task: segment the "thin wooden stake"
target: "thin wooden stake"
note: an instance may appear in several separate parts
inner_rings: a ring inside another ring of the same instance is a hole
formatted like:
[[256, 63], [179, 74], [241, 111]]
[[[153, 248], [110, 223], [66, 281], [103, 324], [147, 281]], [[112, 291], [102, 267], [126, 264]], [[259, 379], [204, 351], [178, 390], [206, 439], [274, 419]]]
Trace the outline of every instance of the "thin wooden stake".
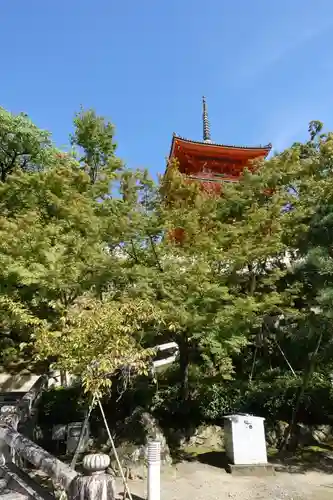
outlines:
[[256, 344], [254, 355], [251, 371], [249, 379], [249, 382], [251, 382], [253, 377], [255, 365], [257, 353], [258, 347]]
[[275, 338], [275, 342], [279, 350], [287, 364], [294, 376], [297, 377], [297, 376], [291, 365], [282, 349], [276, 339]]
[[128, 484], [125, 477], [124, 472], [119, 459], [114, 443], [108, 424], [105, 415], [100, 399], [98, 399], [98, 404], [101, 412], [105, 427], [107, 431], [108, 436], [111, 443], [112, 449], [115, 456], [120, 473], [123, 481], [124, 487], [127, 493], [129, 500], [133, 500]]

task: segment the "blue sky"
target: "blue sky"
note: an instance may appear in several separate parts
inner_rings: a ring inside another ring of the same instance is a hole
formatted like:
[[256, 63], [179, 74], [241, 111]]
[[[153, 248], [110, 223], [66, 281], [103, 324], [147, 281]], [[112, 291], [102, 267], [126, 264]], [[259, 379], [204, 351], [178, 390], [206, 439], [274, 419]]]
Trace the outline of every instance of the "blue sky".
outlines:
[[118, 153], [130, 167], [146, 167], [154, 174], [163, 171], [173, 132], [197, 140], [201, 140], [201, 96], [206, 94], [213, 140], [227, 144], [254, 145], [272, 142], [275, 148], [280, 149], [299, 139], [306, 137], [308, 123], [312, 118], [324, 121], [327, 128], [333, 129], [333, 0], [231, 0], [117, 0], [3, 0], [0, 5], [1, 89], [1, 105], [13, 112], [26, 111], [38, 126], [51, 130], [58, 146], [68, 145], [68, 135], [71, 130], [73, 113], [81, 106], [92, 107], [115, 123], [117, 131]]

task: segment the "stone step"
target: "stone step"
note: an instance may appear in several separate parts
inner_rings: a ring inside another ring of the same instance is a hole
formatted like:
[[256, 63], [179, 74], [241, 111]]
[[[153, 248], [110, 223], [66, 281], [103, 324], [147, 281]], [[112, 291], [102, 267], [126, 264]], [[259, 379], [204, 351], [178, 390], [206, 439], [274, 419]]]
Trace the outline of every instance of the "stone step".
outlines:
[[8, 492], [1, 494], [0, 495], [0, 500], [28, 500], [28, 495], [25, 495], [12, 490], [9, 490]]
[[5, 487], [2, 491], [0, 487], [0, 500], [27, 500], [31, 499], [40, 500], [54, 500], [54, 495], [51, 494], [37, 482], [36, 482], [25, 472], [14, 464], [11, 463], [4, 466], [0, 467], [0, 481], [5, 479]]
[[1, 493], [7, 486], [7, 480], [3, 478], [1, 478], [0, 481], [0, 495]]
[[24, 392], [11, 392], [3, 393], [5, 392], [0, 392], [0, 402], [15, 401], [17, 402], [21, 400], [22, 398], [26, 393]]

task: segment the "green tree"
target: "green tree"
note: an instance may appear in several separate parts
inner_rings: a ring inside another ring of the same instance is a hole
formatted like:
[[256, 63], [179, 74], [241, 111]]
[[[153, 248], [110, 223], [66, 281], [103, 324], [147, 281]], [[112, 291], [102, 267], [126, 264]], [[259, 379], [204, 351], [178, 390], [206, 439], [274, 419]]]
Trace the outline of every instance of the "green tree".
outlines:
[[[164, 340], [176, 340], [180, 349], [181, 396], [186, 401], [190, 396], [190, 367], [200, 365], [204, 374], [212, 378], [230, 377], [233, 370], [232, 356], [247, 344], [249, 335], [262, 329], [265, 316], [276, 314], [289, 305], [282, 293], [278, 293], [276, 287], [285, 270], [281, 266], [286, 248], [283, 242], [283, 228], [287, 218], [283, 208], [289, 197], [283, 188], [277, 189], [273, 196], [265, 194], [269, 172], [253, 175], [246, 173], [241, 183], [235, 187], [225, 188], [223, 198], [210, 198], [203, 195], [197, 185], [188, 183], [180, 176], [174, 164], [161, 184], [160, 195], [151, 196], [153, 209], [145, 212], [129, 242], [124, 247], [127, 251], [126, 266], [127, 272], [126, 295], [149, 300], [155, 309], [158, 322], [146, 328], [144, 339], [149, 346]], [[173, 231], [178, 228], [182, 229], [183, 239], [177, 244], [171, 236]]]
[[75, 115], [74, 122], [75, 129], [74, 133], [71, 137], [71, 144], [79, 148], [83, 155], [79, 157], [79, 162], [86, 168], [90, 177], [91, 183], [95, 183], [100, 175], [107, 170], [109, 174], [120, 169], [122, 164], [115, 154], [116, 146], [114, 139], [114, 126], [102, 117], [97, 115], [94, 110], [87, 110], [81, 109], [81, 111]]
[[44, 167], [47, 161], [47, 157], [52, 147], [50, 139], [50, 134], [37, 128], [30, 120], [26, 114], [22, 113], [15, 115], [0, 107], [0, 181], [5, 182], [8, 176], [17, 169], [21, 169], [24, 171], [34, 171]]
[[[299, 144], [245, 172], [238, 184], [223, 184], [222, 197], [206, 197], [197, 184], [185, 182], [174, 163], [159, 185], [155, 185], [146, 172], [127, 170], [116, 156], [113, 126], [90, 109], [75, 116], [72, 143], [82, 151], [78, 160], [53, 148], [48, 134], [40, 131], [24, 117], [16, 118], [4, 111], [1, 127], [4, 131], [6, 155], [0, 152], [5, 182], [0, 183], [0, 320], [3, 359], [30, 358], [37, 352], [38, 358], [82, 376], [87, 391], [109, 391], [110, 375], [118, 370], [127, 375], [129, 365], [139, 373], [146, 373], [152, 348], [164, 341], [175, 340], [180, 348], [179, 367], [181, 397], [184, 402], [195, 396], [197, 384], [220, 384], [233, 377], [239, 380], [265, 377], [291, 370], [303, 378], [293, 416], [294, 425], [304, 393], [315, 369], [329, 375], [332, 368], [332, 307], [333, 287], [332, 240], [332, 134], [323, 134], [320, 122], [310, 122], [310, 141]], [[172, 236], [176, 228], [183, 237], [177, 242]], [[24, 149], [24, 136], [32, 149]]]
[[[17, 172], [8, 177], [6, 182], [0, 188], [0, 232], [1, 236], [0, 251], [1, 268], [0, 275], [0, 287], [2, 295], [20, 308], [32, 315], [35, 321], [39, 320], [50, 325], [55, 324], [66, 309], [78, 296], [95, 285], [99, 267], [103, 266], [106, 258], [100, 236], [100, 222], [94, 211], [94, 201], [90, 196], [90, 184], [88, 176], [70, 158], [64, 159], [57, 166], [40, 172], [28, 173]], [[17, 338], [20, 338], [21, 320], [16, 315]], [[12, 341], [15, 337], [15, 331], [6, 329]], [[26, 340], [27, 328], [21, 341]]]
[[153, 351], [144, 348], [138, 341], [138, 336], [144, 327], [145, 323], [150, 322], [153, 309], [138, 301], [125, 302], [98, 299], [88, 295], [80, 297], [69, 309], [56, 330], [40, 329], [36, 344], [40, 359], [56, 358], [56, 366], [80, 378], [86, 391], [100, 397], [111, 388], [112, 376], [121, 369], [124, 377], [130, 378], [132, 374], [148, 374], [148, 360]]
[[[297, 379], [302, 379], [302, 384], [297, 387], [298, 392], [291, 422], [290, 430], [283, 444], [287, 443], [299, 416], [307, 388], [311, 382], [314, 371], [326, 377], [330, 375], [332, 364], [332, 321], [331, 317], [332, 303], [332, 267], [330, 249], [332, 190], [332, 134], [322, 134], [322, 124], [312, 121], [309, 127], [310, 140], [303, 144], [295, 144], [281, 154], [265, 162], [257, 172], [234, 187], [241, 195], [237, 203], [241, 225], [246, 229], [248, 221], [245, 208], [255, 202], [253, 214], [256, 221], [260, 221], [260, 216], [279, 199], [280, 208], [271, 218], [268, 211], [262, 219], [263, 227], [257, 226], [257, 239], [239, 239], [240, 246], [249, 255], [248, 241], [256, 242], [256, 253], [268, 250], [269, 259], [264, 262], [267, 276], [275, 276], [274, 280], [266, 284], [266, 293], [273, 290], [280, 298], [273, 310], [267, 309], [267, 315], [263, 317], [262, 331], [254, 336], [254, 341], [240, 354], [245, 361], [234, 360], [240, 365], [236, 377], [252, 377], [254, 366], [257, 380], [271, 373], [273, 385], [275, 376], [292, 370]], [[276, 255], [267, 245], [265, 226], [271, 222], [268, 241], [278, 242], [279, 251]], [[262, 282], [260, 267], [252, 265], [256, 287]], [[243, 189], [249, 181], [252, 186], [251, 191]], [[252, 191], [255, 184], [260, 188], [259, 192]], [[269, 200], [265, 200], [265, 190], [269, 193]], [[237, 251], [237, 259], [242, 255], [242, 251]]]
[[[141, 233], [135, 230], [141, 227], [148, 199], [139, 201], [141, 194], [148, 191], [150, 183], [145, 174], [118, 170], [120, 163], [115, 156], [111, 133], [112, 127], [109, 123], [105, 128], [105, 138], [92, 127], [90, 140], [86, 129], [87, 151], [94, 151], [94, 168], [98, 166], [93, 182], [90, 174], [71, 155], [63, 153], [50, 146], [38, 169], [14, 169], [0, 186], [0, 258], [1, 264], [0, 279], [2, 362], [32, 361], [35, 352], [39, 362], [45, 361], [47, 365], [54, 362], [60, 369], [80, 371], [88, 387], [93, 388], [93, 379], [83, 367], [87, 360], [96, 361], [103, 366], [112, 372], [123, 355], [123, 363], [134, 363], [136, 349], [138, 360], [148, 355], [140, 353], [139, 339], [121, 323], [125, 317], [123, 302], [126, 298], [126, 287], [129, 280], [128, 264], [121, 254], [135, 243], [142, 246]], [[93, 338], [94, 327], [99, 333], [100, 347], [93, 350], [86, 339]], [[133, 321], [142, 321], [135, 311], [140, 311], [139, 305], [133, 301]], [[111, 196], [114, 185], [120, 185], [120, 193]], [[118, 342], [116, 349], [107, 351], [108, 338], [111, 346]], [[77, 121], [77, 133], [82, 122]], [[100, 326], [103, 318], [105, 329]], [[68, 342], [64, 343], [64, 332]], [[55, 339], [62, 339], [58, 344]]]
[[300, 150], [301, 175], [296, 181], [298, 195], [293, 204], [293, 212], [291, 216], [291, 224], [298, 223], [294, 231], [294, 238], [291, 244], [297, 249], [298, 257], [294, 272], [290, 275], [291, 289], [296, 290], [297, 296], [297, 304], [300, 314], [300, 320], [297, 325], [296, 338], [298, 345], [305, 344], [307, 348], [303, 370], [303, 381], [299, 391], [291, 422], [290, 431], [283, 444], [287, 444], [289, 436], [292, 435], [305, 392], [312, 379], [312, 374], [316, 371], [330, 375], [332, 364], [333, 347], [331, 334], [332, 330], [333, 263], [331, 251], [332, 208], [333, 196], [332, 186], [333, 164], [333, 137], [331, 133], [318, 135], [322, 128], [322, 124], [317, 122], [311, 122], [309, 127], [310, 141]]

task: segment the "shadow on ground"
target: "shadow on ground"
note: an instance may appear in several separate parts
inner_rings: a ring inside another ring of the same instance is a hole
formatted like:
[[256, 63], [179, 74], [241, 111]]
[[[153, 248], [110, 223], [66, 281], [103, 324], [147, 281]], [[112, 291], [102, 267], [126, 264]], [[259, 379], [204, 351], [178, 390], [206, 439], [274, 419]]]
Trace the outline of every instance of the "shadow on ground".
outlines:
[[[304, 474], [311, 471], [329, 474], [333, 474], [333, 446], [322, 445], [317, 447], [309, 447], [303, 448], [293, 453], [289, 452], [280, 454], [275, 450], [269, 450], [269, 456], [268, 461], [275, 466], [276, 472], [285, 472], [299, 474]], [[208, 450], [188, 449], [186, 450], [176, 450], [173, 454], [173, 459], [175, 463], [183, 461], [193, 462], [195, 461], [225, 470], [229, 461], [224, 451]]]
[[[144, 498], [140, 496], [138, 496], [132, 493], [131, 496], [132, 496], [132, 500], [144, 500]], [[121, 494], [119, 498], [121, 500], [128, 500], [128, 495]]]
[[196, 456], [196, 460], [201, 463], [209, 465], [217, 468], [226, 469], [227, 466], [230, 461], [227, 457], [225, 452], [223, 451], [211, 451], [209, 452], [201, 453]]
[[192, 448], [194, 449], [187, 448], [189, 449], [181, 450], [183, 449], [174, 450], [172, 454], [173, 463], [177, 463], [186, 461], [189, 462], [198, 462], [202, 463], [219, 468], [226, 468], [228, 461], [225, 451], [208, 450], [204, 448]]
[[274, 464], [276, 471], [282, 471], [291, 473], [302, 474], [309, 472], [319, 472], [329, 474], [333, 474], [333, 446], [321, 445], [319, 446], [314, 446], [302, 448], [293, 453], [291, 452], [287, 452], [280, 454], [276, 451], [271, 452], [269, 458], [269, 462]]

